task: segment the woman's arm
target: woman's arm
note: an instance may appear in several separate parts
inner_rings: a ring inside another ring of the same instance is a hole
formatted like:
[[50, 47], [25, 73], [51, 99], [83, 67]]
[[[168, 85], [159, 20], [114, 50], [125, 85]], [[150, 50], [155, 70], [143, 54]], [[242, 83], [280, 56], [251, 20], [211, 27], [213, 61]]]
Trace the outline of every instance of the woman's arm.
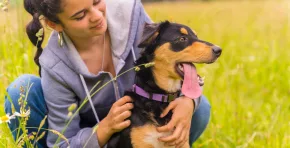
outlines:
[[158, 139], [166, 143], [166, 145], [172, 146], [176, 145], [177, 147], [178, 148], [184, 145], [189, 139], [189, 135], [191, 123], [192, 116], [194, 111], [194, 101], [190, 98], [183, 96], [181, 96], [170, 103], [168, 107], [164, 110], [160, 117], [162, 118], [163, 117], [167, 115], [170, 110], [172, 110], [173, 114], [171, 119], [169, 123], [164, 126], [156, 128], [158, 132], [168, 132], [173, 131], [173, 134], [166, 137], [162, 137]]
[[[93, 128], [84, 128], [82, 129], [79, 127], [80, 119], [78, 112], [71, 122], [67, 127], [63, 135], [68, 139], [68, 143], [63, 139], [61, 139], [57, 146], [62, 147], [67, 147], [69, 143], [70, 147], [84, 147], [85, 144], [87, 148], [88, 147], [103, 147], [114, 133], [122, 130], [130, 125], [130, 120], [125, 120], [131, 116], [131, 110], [133, 106], [131, 97], [125, 96], [114, 103], [109, 112], [107, 116], [97, 125], [98, 127], [95, 134], [93, 134]], [[50, 70], [50, 72], [46, 71], [44, 67], [42, 70], [42, 85], [46, 102], [48, 109], [48, 116], [49, 128], [57, 131], [61, 133], [66, 126], [68, 120], [69, 121], [68, 113], [69, 113], [68, 109], [73, 103], [78, 104], [76, 97], [72, 91], [66, 86], [62, 79]], [[47, 143], [49, 147], [52, 147], [57, 140], [58, 136], [50, 132], [48, 135]]]
[[48, 120], [49, 129], [62, 133], [63, 129], [68, 126], [63, 134], [63, 135], [67, 140], [60, 138], [60, 140], [57, 144], [56, 142], [59, 136], [51, 132], [48, 133], [47, 139], [47, 143], [48, 147], [53, 147], [55, 143], [57, 147], [66, 147], [70, 146], [71, 148], [76, 147], [83, 147], [87, 142], [87, 147], [100, 147], [98, 143], [97, 136], [95, 135], [91, 136], [93, 132], [93, 128], [80, 128], [80, 117], [78, 113], [74, 116], [70, 124], [67, 126], [67, 122], [68, 122], [70, 118], [68, 115], [69, 112], [68, 109], [72, 104], [77, 104], [77, 109], [79, 106], [77, 98], [70, 88], [66, 84], [60, 76], [53, 71], [53, 68], [49, 68], [42, 65], [42, 77], [41, 79], [44, 96], [48, 110], [48, 116], [47, 120]]

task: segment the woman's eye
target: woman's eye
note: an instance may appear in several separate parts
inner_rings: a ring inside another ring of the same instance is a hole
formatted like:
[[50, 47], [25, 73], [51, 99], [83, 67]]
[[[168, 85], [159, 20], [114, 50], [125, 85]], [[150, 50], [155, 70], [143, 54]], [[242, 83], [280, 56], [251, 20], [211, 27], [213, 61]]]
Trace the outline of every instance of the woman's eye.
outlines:
[[85, 17], [83, 16], [81, 17], [75, 18], [75, 20], [79, 21], [83, 19]]
[[82, 16], [78, 17], [75, 18], [75, 20], [79, 21], [83, 19], [86, 15], [86, 12], [84, 12]]
[[93, 5], [95, 5], [99, 4], [101, 0], [95, 0], [93, 3]]
[[83, 17], [75, 18], [75, 20], [79, 21], [83, 19], [84, 17], [85, 16], [81, 16]]

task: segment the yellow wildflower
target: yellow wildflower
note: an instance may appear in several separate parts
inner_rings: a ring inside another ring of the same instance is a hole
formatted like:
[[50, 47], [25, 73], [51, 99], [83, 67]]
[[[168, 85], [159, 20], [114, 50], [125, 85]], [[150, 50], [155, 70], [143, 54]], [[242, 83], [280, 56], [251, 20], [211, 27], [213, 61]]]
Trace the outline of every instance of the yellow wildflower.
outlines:
[[8, 122], [9, 124], [11, 119], [15, 119], [15, 116], [14, 115], [10, 116], [10, 114], [6, 114], [5, 116], [0, 117], [0, 124], [4, 123], [5, 121], [7, 123]]

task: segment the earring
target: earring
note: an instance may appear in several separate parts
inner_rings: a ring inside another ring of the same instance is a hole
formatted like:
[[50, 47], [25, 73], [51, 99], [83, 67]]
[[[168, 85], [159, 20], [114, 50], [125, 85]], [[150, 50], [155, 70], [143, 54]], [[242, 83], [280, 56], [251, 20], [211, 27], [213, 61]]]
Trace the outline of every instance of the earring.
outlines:
[[60, 47], [63, 47], [63, 36], [62, 32], [59, 32], [58, 35], [58, 43]]

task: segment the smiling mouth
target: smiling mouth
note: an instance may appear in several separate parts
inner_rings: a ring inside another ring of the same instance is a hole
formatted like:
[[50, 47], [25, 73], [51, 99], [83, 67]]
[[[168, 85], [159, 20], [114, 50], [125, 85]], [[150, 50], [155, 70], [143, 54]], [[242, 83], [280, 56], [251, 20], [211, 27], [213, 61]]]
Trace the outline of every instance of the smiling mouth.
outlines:
[[[196, 69], [195, 65], [193, 63], [187, 62], [179, 62], [181, 63], [176, 63], [175, 68], [176, 71], [179, 76], [184, 80], [184, 75], [185, 77], [184, 71], [184, 67], [185, 63], [187, 65], [189, 65], [195, 69]], [[199, 80], [197, 80], [200, 86], [203, 86], [204, 84], [204, 78], [203, 78], [198, 74], [196, 72], [197, 78]]]
[[101, 23], [99, 23], [95, 26], [90, 28], [93, 29], [98, 29], [103, 27], [104, 26], [104, 22], [103, 18], [100, 22]]

